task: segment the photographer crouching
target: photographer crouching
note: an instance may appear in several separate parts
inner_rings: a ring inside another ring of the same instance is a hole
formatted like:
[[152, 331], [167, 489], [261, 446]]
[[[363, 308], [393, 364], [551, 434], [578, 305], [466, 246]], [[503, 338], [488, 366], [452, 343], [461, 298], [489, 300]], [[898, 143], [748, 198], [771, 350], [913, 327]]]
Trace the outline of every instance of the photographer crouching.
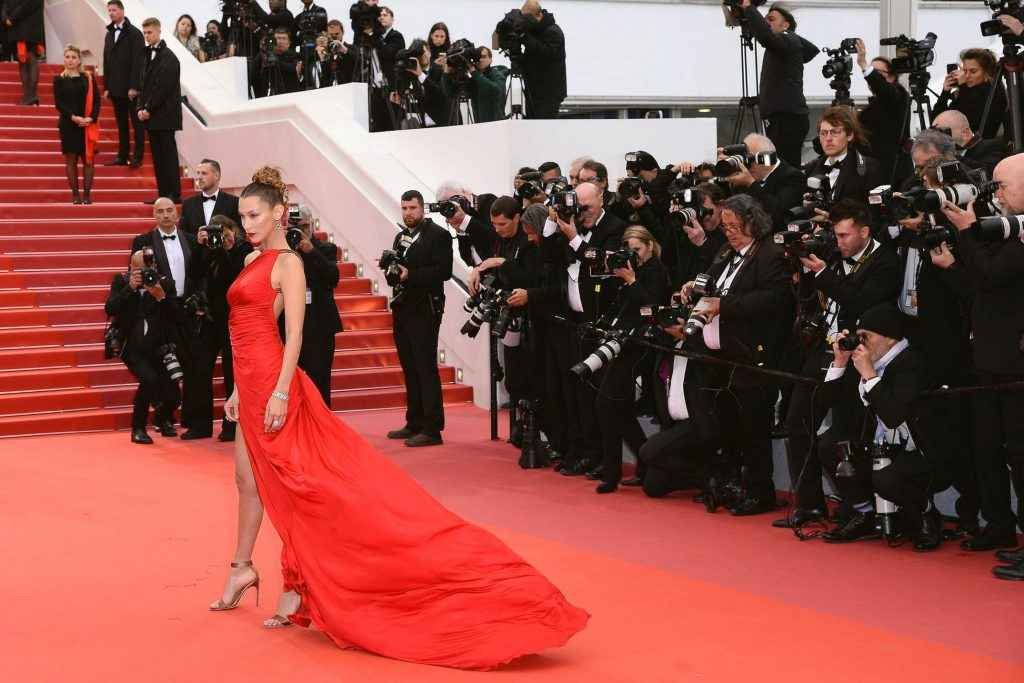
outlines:
[[180, 315], [176, 300], [166, 295], [162, 278], [158, 272], [152, 248], [147, 247], [131, 254], [129, 273], [114, 276], [105, 306], [106, 315], [113, 317], [112, 328], [117, 330], [114, 346], [107, 351], [111, 355], [119, 355], [139, 383], [133, 403], [131, 443], [152, 445], [153, 441], [146, 429], [150, 405], [154, 407], [153, 424], [163, 436], [176, 436], [172, 418], [181, 398], [179, 383], [183, 375], [176, 354], [175, 342]]
[[443, 401], [437, 358], [438, 334], [445, 306], [444, 283], [451, 278], [453, 263], [451, 234], [425, 217], [423, 197], [419, 191], [409, 190], [401, 196], [402, 229], [395, 238], [392, 249], [384, 253], [379, 263], [392, 290], [391, 306], [394, 337], [405, 380], [407, 408], [405, 426], [387, 433], [388, 439], [402, 439], [408, 447], [442, 445], [441, 431], [444, 427]]
[[[601, 479], [595, 491], [600, 494], [615, 492], [621, 480], [623, 443], [627, 444], [634, 454], [639, 454], [646, 438], [639, 423], [635, 402], [636, 378], [648, 374], [653, 356], [647, 349], [630, 345], [627, 341], [620, 354], [607, 365], [598, 393], [595, 407], [600, 426], [602, 443], [602, 463], [596, 472], [588, 473], [589, 478]], [[608, 315], [596, 324], [601, 327], [604, 320], [608, 321], [610, 329], [628, 332], [642, 326], [641, 307], [663, 306], [669, 299], [669, 278], [667, 270], [660, 260], [660, 246], [649, 231], [639, 226], [631, 226], [622, 234], [622, 250], [606, 256], [613, 275], [622, 282]]]
[[[227, 291], [243, 269], [245, 257], [252, 251], [252, 246], [244, 239], [240, 239], [240, 228], [234, 221], [222, 214], [211, 217], [210, 223], [197, 231], [196, 242], [200, 246], [190, 263], [190, 279], [198, 283], [193, 294], [184, 301], [185, 332], [194, 341], [189, 345], [194, 355], [192, 359], [194, 369], [190, 376], [196, 386], [194, 394], [190, 393], [191, 415], [189, 429], [180, 437], [187, 440], [212, 437], [214, 400], [213, 375], [217, 357], [222, 357], [225, 398], [230, 396], [233, 390], [233, 365], [228, 323], [229, 307], [227, 301]], [[234, 441], [236, 424], [224, 417], [218, 439], [223, 442]]]
[[[795, 304], [792, 288], [792, 269], [783, 252], [773, 241], [771, 219], [755, 200], [744, 194], [726, 199], [722, 206], [722, 230], [729, 245], [718, 256], [707, 272], [707, 281], [715, 283], [713, 293], [700, 298], [691, 317], [709, 350], [719, 350], [723, 358], [740, 363], [768, 368], [778, 367], [793, 321]], [[742, 451], [742, 498], [729, 509], [733, 515], [753, 515], [775, 510], [776, 504], [771, 445], [772, 408], [777, 390], [774, 380], [737, 368], [731, 375], [727, 392], [735, 402], [735, 430], [723, 424], [723, 432], [732, 435], [731, 442]], [[684, 299], [690, 300], [696, 282], [684, 284], [681, 293]]]
[[[335, 244], [318, 240], [313, 233], [313, 220], [310, 210], [303, 206], [289, 210], [286, 238], [289, 245], [302, 259], [307, 288], [305, 301], [306, 305], [303, 323], [303, 339], [298, 363], [318, 389], [327, 407], [331, 407], [331, 377], [336, 345], [336, 334], [342, 331], [343, 327], [335, 298], [335, 290], [340, 279], [340, 271], [337, 264], [339, 250]], [[283, 311], [279, 319], [279, 331], [283, 341], [285, 334], [285, 320]]]

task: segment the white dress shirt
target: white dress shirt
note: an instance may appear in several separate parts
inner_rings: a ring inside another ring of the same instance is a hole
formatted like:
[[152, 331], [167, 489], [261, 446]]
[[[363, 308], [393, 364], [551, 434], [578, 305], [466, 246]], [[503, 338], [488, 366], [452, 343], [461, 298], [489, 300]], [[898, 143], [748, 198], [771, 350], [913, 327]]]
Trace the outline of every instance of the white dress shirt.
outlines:
[[[468, 236], [468, 227], [472, 217], [467, 213], [460, 225], [456, 229], [457, 236]], [[474, 262], [468, 265], [475, 266], [480, 265], [483, 261], [474, 246], [471, 245], [470, 250], [471, 258]]]
[[123, 22], [120, 24], [116, 24], [114, 27], [113, 38], [113, 42], [116, 43], [119, 39], [122, 33], [123, 26]]
[[[719, 297], [723, 297], [728, 294], [729, 289], [746, 260], [746, 256], [753, 245], [753, 242], [740, 250], [738, 255], [734, 255], [729, 265], [718, 279], [715, 290], [719, 293]], [[711, 350], [720, 350], [721, 346], [720, 323], [720, 314], [703, 327], [702, 335], [705, 345]]]
[[[185, 260], [181, 244], [181, 234], [175, 226], [173, 232], [165, 233], [161, 230], [157, 230], [157, 237], [162, 240], [171, 273], [175, 286], [175, 292], [167, 292], [168, 295], [182, 297], [184, 293], [186, 278], [186, 271]], [[173, 235], [175, 239], [163, 239], [163, 235]]]
[[[828, 339], [834, 339], [838, 332], [838, 319], [839, 307], [837, 302], [830, 298], [826, 300], [825, 315], [829, 324]], [[854, 261], [859, 262], [870, 249], [872, 253], [881, 246], [876, 240], [871, 240], [862, 250], [855, 255], [851, 257]], [[849, 264], [845, 258], [839, 261], [845, 275], [849, 276], [853, 271], [856, 266]], [[816, 277], [827, 268], [821, 270], [814, 273], [814, 277]]]
[[828, 157], [826, 162], [832, 166], [827, 175], [829, 182], [829, 187], [831, 195], [834, 197], [837, 184], [841, 169], [841, 165], [845, 160], [849, 152], [845, 152], [837, 157]]
[[201, 194], [204, 198], [213, 196], [213, 201], [201, 201], [205, 220], [205, 225], [209, 225], [213, 215], [217, 198], [219, 194], [219, 189], [214, 191], [212, 195], [207, 195], [205, 192]]
[[[673, 368], [666, 390], [668, 414], [671, 418], [678, 421], [687, 420], [689, 416], [685, 398], [684, 384], [688, 361], [687, 357], [676, 355], [673, 360]], [[681, 349], [683, 345], [682, 340], [676, 344], [676, 348]]]

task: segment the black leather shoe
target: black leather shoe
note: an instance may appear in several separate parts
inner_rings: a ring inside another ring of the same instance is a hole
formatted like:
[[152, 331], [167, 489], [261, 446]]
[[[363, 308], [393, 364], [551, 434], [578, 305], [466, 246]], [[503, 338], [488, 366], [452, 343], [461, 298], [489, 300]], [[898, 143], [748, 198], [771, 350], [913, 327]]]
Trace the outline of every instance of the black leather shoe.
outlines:
[[828, 518], [827, 511], [821, 508], [795, 508], [790, 515], [784, 518], [772, 521], [772, 526], [776, 528], [782, 528], [791, 529], [794, 525], [798, 527], [809, 522], [826, 521]]
[[128, 165], [128, 160], [117, 158], [104, 164], [106, 166], [124, 166]]
[[876, 527], [874, 512], [866, 513], [854, 510], [844, 523], [825, 533], [822, 537], [825, 542], [834, 543], [844, 543], [870, 539], [877, 539], [882, 536]]
[[934, 510], [923, 514], [920, 528], [913, 541], [913, 547], [916, 552], [927, 552], [936, 550], [941, 545], [943, 523], [938, 511]]
[[236, 438], [236, 429], [233, 427], [223, 427], [218, 437], [218, 441], [223, 442], [234, 442]]
[[573, 463], [563, 463], [559, 471], [564, 476], [579, 476], [584, 475], [589, 464], [584, 461], [578, 461]]
[[142, 164], [142, 160], [140, 159], [134, 159], [127, 163], [128, 167], [135, 168], [140, 168]]
[[602, 479], [603, 471], [603, 467], [599, 466], [588, 471], [585, 473], [586, 479], [594, 481], [598, 481]]
[[601, 482], [595, 489], [596, 493], [601, 494], [605, 494], [615, 492], [618, 488], [617, 484], [608, 482]]
[[638, 487], [643, 485], [643, 479], [639, 477], [632, 477], [624, 480], [619, 483], [623, 486], [628, 487]]
[[154, 443], [153, 439], [148, 434], [144, 427], [137, 429], [132, 429], [131, 442], [137, 444], [146, 444], [150, 445]]
[[972, 538], [962, 541], [960, 545], [961, 549], [971, 551], [989, 551], [1004, 548], [1015, 548], [1018, 546], [1016, 535], [1013, 531], [999, 531], [986, 527], [980, 534]]
[[404, 443], [408, 447], [421, 447], [441, 445], [443, 444], [442, 438], [438, 435], [434, 435], [423, 433], [407, 438]]
[[154, 425], [161, 435], [165, 437], [177, 437], [177, 431], [171, 420], [164, 420], [155, 423]]
[[200, 431], [192, 429], [187, 430], [179, 436], [183, 440], [195, 440], [208, 438], [212, 438], [212, 432]]
[[764, 513], [774, 511], [777, 506], [773, 496], [772, 498], [748, 497], [741, 500], [729, 510], [732, 515], [737, 516], [750, 516]]
[[1009, 566], [999, 566], [992, 569], [993, 574], [998, 578], [1005, 580], [1024, 581], [1024, 562]]
[[1012, 564], [1016, 564], [1024, 561], [1024, 547], [1011, 550], [1000, 550], [995, 553], [995, 557], [1001, 562]]
[[405, 440], [417, 435], [419, 433], [406, 426], [400, 429], [391, 431], [386, 434], [388, 439], [399, 440]]

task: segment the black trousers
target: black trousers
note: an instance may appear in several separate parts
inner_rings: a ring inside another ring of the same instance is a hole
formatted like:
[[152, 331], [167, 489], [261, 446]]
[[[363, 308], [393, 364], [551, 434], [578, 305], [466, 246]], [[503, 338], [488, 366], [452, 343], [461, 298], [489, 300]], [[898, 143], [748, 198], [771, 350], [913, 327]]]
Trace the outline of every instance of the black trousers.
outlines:
[[774, 500], [775, 492], [773, 477], [774, 470], [771, 443], [772, 416], [776, 389], [773, 385], [743, 385], [733, 387], [731, 391], [735, 412], [732, 416], [736, 429], [733, 435], [726, 434], [726, 438], [742, 452], [742, 484], [748, 496]]
[[622, 477], [623, 443], [627, 444], [634, 453], [638, 454], [647, 439], [638, 421], [635, 406], [635, 381], [644, 352], [636, 350], [626, 350], [607, 368], [595, 404], [601, 432], [602, 446], [602, 482], [618, 484]]
[[304, 342], [301, 348], [298, 362], [298, 366], [306, 373], [316, 386], [327, 407], [331, 409], [331, 374], [333, 366], [336, 344], [336, 339], [334, 335], [312, 335], [307, 342], [307, 336], [302, 337]]
[[[185, 378], [183, 402], [183, 424], [187, 423], [190, 428], [199, 432], [212, 433], [214, 401], [213, 378], [217, 358], [221, 355], [225, 397], [230, 397], [234, 387], [232, 353], [227, 324], [204, 324], [204, 328], [199, 336], [190, 342], [186, 354], [189, 360], [185, 367], [188, 371]], [[230, 432], [235, 427], [233, 423], [224, 418], [221, 426]]]
[[[117, 159], [125, 161], [132, 159], [141, 162], [144, 153], [145, 139], [145, 130], [138, 118], [136, 109], [130, 98], [110, 95], [110, 99], [113, 105], [118, 131], [118, 150]], [[130, 154], [129, 122], [134, 136], [134, 154]]]
[[580, 461], [595, 464], [601, 461], [603, 449], [600, 427], [596, 412], [597, 387], [602, 380], [601, 371], [583, 380], [570, 372], [570, 368], [587, 356], [597, 347], [593, 342], [581, 342], [572, 326], [552, 326], [552, 340], [549, 346], [554, 347], [552, 371], [559, 385], [559, 392], [564, 399], [565, 439], [564, 462], [571, 465]]
[[649, 437], [641, 448], [638, 457], [645, 467], [645, 473], [643, 479], [643, 489], [646, 495], [657, 498], [677, 490], [682, 490], [696, 485], [703, 477], [708, 465], [709, 457], [709, 445], [697, 436], [690, 419], [676, 422]]
[[175, 130], [149, 130], [150, 145], [153, 161], [159, 196], [169, 198], [176, 201], [180, 200], [181, 186], [178, 153], [175, 137]]
[[406, 426], [416, 432], [439, 436], [444, 427], [443, 400], [437, 360], [438, 339], [440, 320], [428, 312], [414, 309], [406, 310], [399, 308], [393, 312], [393, 333], [405, 380], [407, 397]]
[[124, 358], [126, 366], [139, 382], [133, 403], [132, 428], [137, 430], [146, 427], [150, 405], [154, 408], [154, 423], [167, 419], [171, 419], [180, 402], [180, 394], [178, 384], [171, 380], [155, 350], [151, 349], [141, 349], [135, 352], [129, 349]]
[[765, 118], [766, 135], [775, 144], [779, 157], [797, 167], [801, 167], [802, 148], [810, 127], [808, 115], [785, 112], [779, 112]]
[[[974, 454], [982, 514], [993, 531], [1010, 532], [1024, 515], [1024, 414], [1024, 392], [985, 393], [972, 394], [974, 429]], [[974, 378], [978, 385], [1021, 381], [1024, 376], [996, 374], [977, 371]], [[1018, 497], [1018, 517], [1015, 518], [1010, 502], [1010, 475], [1008, 464], [1013, 470], [1013, 479]]]
[[[786, 451], [790, 480], [795, 488], [796, 506], [803, 509], [824, 508], [825, 502], [822, 480], [822, 464], [817, 450], [811, 451], [812, 437], [820, 427], [828, 410], [811, 404], [815, 388], [804, 384], [794, 384], [792, 390], [785, 422], [789, 436], [786, 441]], [[812, 350], [807, 354], [803, 365], [798, 371], [802, 376], [820, 379], [824, 377], [825, 369], [831, 362], [832, 356], [824, 348]]]
[[561, 364], [561, 357], [568, 354], [559, 346], [569, 342], [565, 326], [553, 323], [544, 330], [544, 342], [540, 349], [544, 357], [543, 380], [543, 401], [545, 405], [545, 415], [548, 423], [545, 432], [552, 447], [562, 455], [568, 453], [570, 430], [568, 408], [570, 397], [566, 392], [567, 383], [563, 381], [564, 368]]

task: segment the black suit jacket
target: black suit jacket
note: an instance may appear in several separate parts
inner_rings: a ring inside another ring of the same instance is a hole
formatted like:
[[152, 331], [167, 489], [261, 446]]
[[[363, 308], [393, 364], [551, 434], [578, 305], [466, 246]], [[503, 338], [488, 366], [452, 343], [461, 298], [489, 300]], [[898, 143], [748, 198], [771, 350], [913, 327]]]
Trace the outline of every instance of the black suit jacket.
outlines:
[[114, 39], [114, 24], [108, 24], [104, 45], [103, 62], [104, 87], [112, 97], [127, 98], [129, 89], [141, 90], [143, 69], [146, 55], [144, 38], [142, 32], [125, 18], [120, 36], [115, 44]]
[[961, 251], [967, 266], [967, 271], [975, 292], [972, 309], [974, 360], [975, 368], [988, 373], [1024, 375], [1024, 252], [1024, 245], [1017, 239], [990, 243], [980, 243], [971, 232], [961, 232]]
[[524, 49], [523, 60], [523, 72], [528, 103], [527, 110], [546, 112], [556, 110], [567, 94], [566, 60], [565, 38], [562, 30], [557, 24], [553, 15], [546, 10], [542, 10], [542, 18], [539, 22], [527, 21], [527, 28], [523, 36], [522, 43]]
[[[307, 289], [309, 293], [303, 323], [303, 347], [320, 346], [325, 340], [344, 330], [335, 297], [335, 290], [340, 278], [340, 272], [337, 264], [338, 250], [336, 245], [312, 238], [313, 250], [308, 254], [300, 250], [295, 252], [303, 261]], [[280, 336], [285, 339], [285, 319], [283, 312], [278, 320]]]
[[583, 310], [583, 318], [591, 323], [609, 309], [617, 294], [621, 281], [617, 278], [593, 278], [584, 258], [589, 249], [607, 252], [621, 250], [622, 236], [627, 226], [621, 219], [606, 211], [591, 230], [591, 237], [574, 250], [570, 247], [569, 242], [560, 231], [542, 240], [542, 253], [545, 261], [551, 264], [560, 290], [559, 300], [552, 311], [564, 315], [569, 312], [567, 267], [578, 260], [580, 264], [578, 283]]
[[[726, 296], [720, 298], [720, 327], [721, 349], [723, 356], [738, 362], [764, 365], [770, 368], [777, 367], [795, 317], [795, 301], [792, 285], [792, 270], [781, 249], [767, 238], [753, 244], [731, 285]], [[729, 265], [735, 253], [731, 248], [726, 248], [708, 270], [708, 274], [715, 283]], [[771, 381], [759, 376], [737, 372], [733, 383], [739, 385], [764, 384]]]
[[231, 251], [208, 249], [198, 244], [192, 251], [192, 257], [189, 262], [189, 280], [194, 283], [194, 289], [205, 291], [209, 303], [210, 313], [216, 326], [227, 326], [229, 309], [226, 296], [228, 289], [244, 268], [245, 259], [254, 249], [248, 241], [239, 239]]
[[972, 87], [964, 85], [959, 86], [957, 95], [953, 97], [951, 93], [944, 90], [933, 107], [932, 112], [933, 119], [941, 113], [951, 109], [961, 111], [968, 119], [972, 130], [983, 138], [995, 138], [1000, 128], [1007, 118], [1008, 100], [1004, 85], [1000, 82], [997, 86], [988, 119], [983, 130], [981, 128], [981, 119], [991, 86], [991, 82]]
[[[113, 324], [118, 328], [123, 339], [122, 357], [127, 358], [133, 354], [145, 354], [161, 344], [170, 341], [177, 341], [177, 330], [182, 315], [175, 299], [171, 296], [167, 296], [159, 302], [143, 289], [133, 291], [128, 285], [128, 276], [121, 272], [114, 276], [105, 306], [106, 315], [113, 318]], [[144, 320], [149, 326], [148, 331], [143, 324]]]
[[807, 283], [839, 305], [837, 324], [838, 330], [855, 330], [857, 322], [863, 313], [877, 304], [894, 302], [898, 296], [902, 285], [902, 272], [900, 260], [895, 251], [888, 245], [880, 244], [855, 271], [846, 276], [840, 260], [832, 263], [816, 275], [808, 273], [801, 280], [802, 287]]
[[759, 106], [761, 115], [766, 118], [776, 113], [786, 112], [807, 115], [808, 109], [803, 89], [804, 65], [818, 54], [818, 48], [793, 32], [774, 33], [764, 18], [754, 6], [749, 6], [743, 13], [752, 34], [765, 49], [760, 84]]
[[960, 157], [965, 166], [974, 169], [981, 169], [986, 172], [987, 177], [991, 179], [996, 165], [1008, 155], [1008, 149], [1004, 141], [996, 139], [984, 139], [976, 135], [965, 149], [961, 150]]
[[[375, 40], [382, 72], [389, 83], [392, 81], [398, 52], [406, 48], [406, 42], [403, 34], [393, 29], [384, 34], [378, 32], [375, 36]], [[359, 45], [359, 32], [354, 34], [354, 44]]]
[[142, 123], [149, 130], [177, 131], [182, 129], [182, 110], [180, 86], [180, 63], [172, 51], [166, 47], [165, 41], [161, 40], [155, 47], [147, 49], [144, 59], [143, 79], [141, 92], [136, 101], [137, 109], [149, 111], [150, 119]]
[[[186, 199], [182, 203], [181, 219], [179, 223], [180, 228], [194, 236], [200, 228], [207, 224], [203, 207], [204, 203], [202, 193], [200, 192]], [[234, 221], [237, 225], [242, 226], [238, 208], [239, 197], [219, 189], [211, 216], [222, 215]]]
[[13, 20], [13, 25], [7, 32], [7, 40], [12, 44], [22, 41], [30, 43], [43, 44], [45, 40], [44, 21], [44, 0], [5, 0], [2, 5], [2, 16]]
[[464, 234], [457, 234], [456, 238], [460, 257], [467, 266], [472, 267], [476, 265], [472, 253], [473, 248], [482, 261], [494, 255], [495, 244], [497, 237], [492, 226], [478, 217], [472, 216]]
[[254, 11], [253, 13], [258, 22], [267, 25], [270, 29], [271, 34], [276, 28], [283, 28], [289, 31], [292, 46], [296, 45], [296, 27], [295, 18], [290, 10], [284, 9], [279, 11], [269, 12], [266, 11], [255, 1], [251, 3]]
[[897, 158], [901, 154], [902, 144], [908, 133], [907, 111], [909, 94], [900, 82], [892, 84], [876, 69], [864, 78], [872, 94], [867, 105], [860, 113], [860, 121], [869, 134], [871, 156], [879, 161], [883, 178], [887, 182]]
[[[844, 199], [850, 199], [867, 205], [869, 192], [886, 181], [881, 175], [879, 163], [876, 159], [867, 156], [851, 147], [842, 163], [837, 181], [832, 189], [832, 197], [835, 202]], [[804, 168], [805, 172], [808, 176], [822, 174], [827, 175], [825, 165], [827, 158], [822, 156], [807, 164]]]
[[[417, 228], [418, 236], [405, 252], [405, 258], [409, 272], [407, 280], [400, 287], [401, 295], [392, 301], [392, 308], [396, 313], [411, 314], [418, 312], [430, 312], [439, 319], [443, 311], [444, 283], [451, 278], [453, 263], [452, 238], [449, 231], [437, 225], [430, 218], [425, 218]], [[392, 249], [400, 250], [404, 231], [396, 235]]]
[[806, 191], [806, 179], [802, 171], [780, 159], [780, 165], [763, 181], [757, 181], [749, 187], [738, 191], [756, 198], [772, 219], [773, 227], [776, 232], [785, 230], [790, 220], [789, 210], [802, 204], [803, 195]]
[[152, 247], [159, 272], [167, 280], [164, 284], [166, 293], [173, 298], [183, 298], [189, 296], [194, 290], [197, 283], [191, 275], [191, 262], [196, 253], [198, 246], [193, 236], [180, 229], [176, 232], [181, 244], [185, 265], [186, 281], [184, 285], [175, 282], [172, 276], [162, 238], [159, 229], [138, 235], [134, 238], [131, 249], [133, 253], [147, 247]]

